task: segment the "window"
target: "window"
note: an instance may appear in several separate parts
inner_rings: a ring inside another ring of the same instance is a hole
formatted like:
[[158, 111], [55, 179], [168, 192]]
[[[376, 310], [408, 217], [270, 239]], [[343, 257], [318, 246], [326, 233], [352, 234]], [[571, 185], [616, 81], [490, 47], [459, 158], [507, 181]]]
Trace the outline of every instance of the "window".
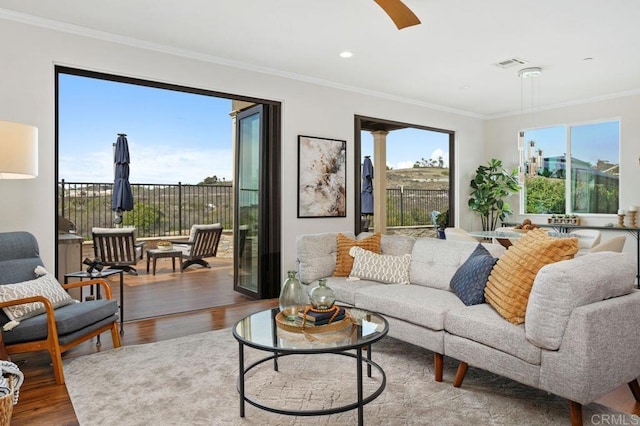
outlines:
[[520, 144], [522, 154], [521, 167], [523, 174], [524, 214], [616, 214], [619, 202], [619, 148], [620, 144], [619, 131], [619, 120], [578, 125], [558, 126], [524, 131]]

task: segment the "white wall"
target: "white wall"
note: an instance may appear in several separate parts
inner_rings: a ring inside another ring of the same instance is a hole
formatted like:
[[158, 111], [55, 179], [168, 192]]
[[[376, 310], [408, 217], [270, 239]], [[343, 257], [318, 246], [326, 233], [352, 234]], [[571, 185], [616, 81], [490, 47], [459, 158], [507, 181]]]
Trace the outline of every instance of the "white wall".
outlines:
[[[353, 116], [357, 114], [456, 131], [456, 153], [456, 165], [462, 179], [456, 183], [456, 190], [464, 206], [468, 197], [468, 178], [483, 155], [483, 122], [479, 119], [293, 80], [128, 46], [9, 21], [0, 21], [0, 40], [11, 41], [0, 44], [2, 62], [0, 84], [0, 120], [23, 122], [39, 127], [39, 175], [36, 179], [19, 181], [0, 181], [0, 231], [25, 230], [34, 233], [40, 244], [42, 257], [47, 267], [53, 270], [56, 239], [53, 207], [55, 202], [54, 109], [54, 65], [61, 65], [229, 93], [279, 101], [283, 102], [282, 121], [282, 193], [283, 197], [282, 270], [287, 271], [295, 266], [295, 236], [304, 233], [352, 230], [354, 219], [353, 196], [354, 192], [353, 149]], [[297, 138], [298, 134], [347, 139], [348, 183], [348, 213], [345, 219], [297, 219], [296, 201], [297, 197]], [[468, 209], [463, 208], [459, 218], [463, 227], [469, 227], [473, 219]]]
[[[489, 120], [485, 123], [485, 154], [487, 158], [497, 158], [502, 159], [506, 167], [510, 168], [518, 166], [517, 135], [519, 128], [531, 128], [565, 124], [575, 124], [607, 120], [619, 119], [621, 131], [620, 168], [620, 207], [626, 211], [630, 205], [640, 205], [640, 193], [638, 186], [640, 179], [640, 121], [637, 116], [640, 109], [640, 94], [622, 97], [536, 112], [522, 117], [518, 116]], [[617, 215], [580, 215], [583, 223], [595, 225], [617, 224]], [[636, 241], [631, 234], [623, 233], [628, 237], [624, 252], [636, 253]], [[542, 223], [546, 220], [546, 216], [528, 215], [534, 222]], [[621, 232], [605, 232], [603, 239], [621, 235]], [[525, 216], [519, 213], [511, 218], [515, 221], [521, 221]], [[512, 196], [512, 202], [518, 207], [518, 199]]]

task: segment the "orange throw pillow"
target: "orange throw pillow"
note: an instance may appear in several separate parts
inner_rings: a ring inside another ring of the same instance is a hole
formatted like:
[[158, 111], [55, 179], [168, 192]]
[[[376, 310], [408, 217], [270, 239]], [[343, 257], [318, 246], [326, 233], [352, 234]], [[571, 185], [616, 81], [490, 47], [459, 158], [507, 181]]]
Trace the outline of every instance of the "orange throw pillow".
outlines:
[[333, 275], [339, 277], [345, 277], [349, 276], [352, 269], [354, 258], [349, 253], [350, 249], [355, 246], [357, 246], [380, 255], [381, 234], [379, 232], [360, 240], [354, 240], [340, 233], [337, 234], [337, 253], [336, 266]]
[[537, 273], [545, 265], [564, 260], [572, 259], [578, 250], [578, 238], [550, 238], [543, 229], [530, 230], [525, 236], [517, 239], [511, 247], [499, 258], [490, 275], [485, 290], [485, 300], [496, 309], [498, 313], [510, 322], [517, 325], [525, 322], [525, 314], [529, 296]]

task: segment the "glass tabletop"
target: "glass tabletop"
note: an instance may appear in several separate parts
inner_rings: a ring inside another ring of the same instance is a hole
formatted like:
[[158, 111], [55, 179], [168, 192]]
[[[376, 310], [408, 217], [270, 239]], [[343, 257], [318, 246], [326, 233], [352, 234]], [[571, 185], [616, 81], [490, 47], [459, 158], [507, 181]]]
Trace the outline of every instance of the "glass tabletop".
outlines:
[[[282, 328], [275, 319], [280, 309], [275, 308], [258, 312], [248, 316], [237, 322], [233, 328], [233, 334], [236, 339], [245, 345], [259, 349], [273, 352], [306, 353], [336, 352], [366, 346], [379, 340], [388, 333], [388, 321], [378, 314], [368, 312], [351, 308], [346, 308], [352, 319], [346, 327], [334, 331], [320, 332], [313, 332], [312, 326], [296, 332]], [[289, 324], [294, 325], [293, 320]]]
[[[474, 237], [485, 238], [494, 238], [501, 239], [499, 238], [510, 239], [516, 239], [526, 235], [526, 232], [522, 232], [505, 230], [498, 231], [469, 231], [469, 234]], [[547, 235], [556, 238], [582, 238], [581, 236], [553, 231], [547, 231]]]

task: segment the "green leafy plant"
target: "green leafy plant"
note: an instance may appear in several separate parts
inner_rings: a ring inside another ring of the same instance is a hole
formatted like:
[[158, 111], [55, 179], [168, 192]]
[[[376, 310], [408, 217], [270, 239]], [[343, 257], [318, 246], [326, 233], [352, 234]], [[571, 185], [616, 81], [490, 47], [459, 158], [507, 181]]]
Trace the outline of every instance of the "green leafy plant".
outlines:
[[449, 226], [449, 215], [448, 210], [447, 210], [437, 215], [436, 220], [437, 229], [442, 230], [443, 230]]
[[503, 168], [502, 161], [495, 159], [491, 159], [487, 165], [481, 165], [476, 169], [476, 173], [470, 184], [472, 189], [468, 203], [470, 209], [480, 214], [482, 222], [483, 231], [491, 231], [495, 230], [498, 220], [504, 221], [509, 215], [513, 213], [509, 204], [504, 199], [510, 195], [516, 193], [521, 189], [517, 179], [518, 170], [514, 169], [510, 172]]

